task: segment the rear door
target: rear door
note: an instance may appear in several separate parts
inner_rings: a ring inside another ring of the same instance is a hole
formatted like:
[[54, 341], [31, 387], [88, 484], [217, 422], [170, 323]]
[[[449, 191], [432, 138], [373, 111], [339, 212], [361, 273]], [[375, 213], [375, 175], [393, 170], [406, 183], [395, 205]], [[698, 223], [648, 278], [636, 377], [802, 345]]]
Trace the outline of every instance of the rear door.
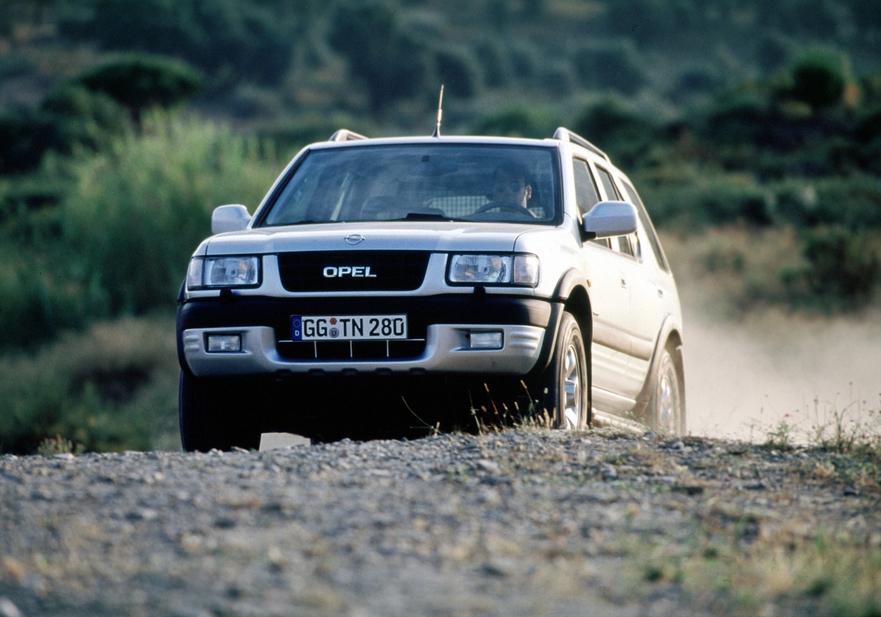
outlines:
[[644, 379], [649, 369], [651, 359], [663, 322], [675, 309], [672, 304], [676, 301], [675, 285], [668, 265], [648, 215], [632, 184], [619, 176], [618, 181], [625, 192], [623, 198], [635, 206], [638, 214], [638, 227], [635, 235], [638, 243], [637, 255], [631, 282], [631, 299], [633, 338], [632, 366], [635, 373]]
[[[616, 377], [613, 403], [615, 412], [621, 414], [630, 410], [643, 386], [646, 374], [644, 370], [645, 357], [651, 355], [652, 343], [643, 326], [651, 322], [651, 318], [644, 319], [644, 308], [641, 302], [637, 302], [636, 292], [642, 289], [641, 282], [645, 275], [641, 256], [642, 246], [638, 231], [634, 233], [610, 238], [610, 247], [615, 256], [614, 264], [617, 284], [626, 291], [629, 301], [629, 309], [624, 320], [619, 325], [619, 335], [627, 341], [627, 364]], [[606, 200], [625, 200], [609, 168], [597, 163], [595, 167]]]

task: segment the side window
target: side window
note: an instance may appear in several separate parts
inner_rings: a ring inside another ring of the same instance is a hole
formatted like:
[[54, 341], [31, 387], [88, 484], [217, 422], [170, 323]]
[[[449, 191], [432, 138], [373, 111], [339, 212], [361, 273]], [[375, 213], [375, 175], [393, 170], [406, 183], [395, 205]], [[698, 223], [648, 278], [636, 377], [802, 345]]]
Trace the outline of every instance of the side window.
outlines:
[[613, 241], [617, 240], [617, 246], [620, 253], [639, 258], [640, 254], [639, 249], [639, 241], [636, 233], [625, 235], [626, 236], [617, 236]]
[[604, 188], [609, 200], [620, 200], [621, 197], [615, 185], [610, 172], [600, 167], [597, 167], [601, 182]]
[[[579, 212], [582, 216], [600, 201], [595, 180], [586, 162], [579, 159], [573, 159], [573, 172], [575, 184], [576, 200]], [[606, 238], [601, 239], [593, 239], [591, 242], [611, 248], [609, 240]]]
[[[618, 236], [611, 239], [612, 247], [620, 253], [640, 259], [641, 257], [638, 235], [634, 233], [624, 236]], [[598, 166], [597, 168], [602, 183], [609, 200], [618, 200], [622, 199], [621, 195], [610, 173], [606, 170]]]
[[582, 215], [586, 213], [595, 205], [600, 201], [594, 178], [585, 161], [578, 159], [573, 159], [573, 172], [575, 184], [576, 200], [579, 211]]
[[665, 271], [669, 272], [670, 268], [661, 247], [660, 242], [643, 204], [635, 190], [628, 182], [623, 181], [622, 184], [630, 202], [636, 207], [638, 215], [648, 241], [659, 267]]

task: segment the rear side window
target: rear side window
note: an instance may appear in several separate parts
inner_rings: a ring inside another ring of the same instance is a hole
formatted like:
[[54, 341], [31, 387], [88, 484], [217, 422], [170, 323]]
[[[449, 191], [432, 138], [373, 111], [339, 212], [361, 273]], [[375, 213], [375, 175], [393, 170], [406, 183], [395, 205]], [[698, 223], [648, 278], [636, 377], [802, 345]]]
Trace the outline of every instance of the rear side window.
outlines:
[[[612, 245], [618, 252], [635, 258], [641, 261], [641, 250], [638, 235], [634, 233], [628, 235], [616, 237], [612, 239]], [[622, 198], [617, 186], [614, 181], [610, 172], [603, 168], [598, 166], [598, 172], [605, 191], [609, 200], [621, 200]]]
[[634, 233], [628, 235], [618, 236], [616, 237], [618, 250], [621, 253], [640, 259], [641, 255], [639, 245], [638, 235]]
[[621, 181], [630, 202], [635, 206], [650, 246], [658, 264], [663, 270], [669, 272], [670, 268], [659, 242], [654, 228], [649, 218], [644, 206], [634, 188], [627, 181]]
[[615, 185], [610, 172], [600, 167], [597, 167], [599, 174], [601, 183], [603, 184], [606, 194], [610, 200], [620, 200], [621, 197]]

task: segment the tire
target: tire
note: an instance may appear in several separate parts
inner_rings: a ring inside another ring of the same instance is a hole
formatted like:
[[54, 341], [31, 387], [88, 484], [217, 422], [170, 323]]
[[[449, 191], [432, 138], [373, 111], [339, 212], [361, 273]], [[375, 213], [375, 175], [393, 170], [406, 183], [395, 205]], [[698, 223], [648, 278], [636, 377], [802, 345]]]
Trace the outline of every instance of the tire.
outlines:
[[182, 447], [186, 451], [230, 450], [235, 447], [247, 449], [258, 449], [260, 441], [261, 428], [256, 415], [259, 410], [259, 396], [255, 401], [256, 384], [253, 380], [239, 379], [210, 379], [194, 377], [182, 371], [180, 379], [179, 402], [179, 418]]
[[552, 427], [565, 430], [586, 430], [591, 420], [589, 365], [583, 338], [579, 324], [570, 313], [564, 312], [561, 319], [552, 359], [542, 377], [543, 407], [551, 419]]
[[683, 391], [683, 380], [673, 354], [677, 352], [668, 345], [662, 351], [659, 357], [657, 368], [648, 410], [648, 422], [651, 429], [657, 432], [672, 434], [683, 434], [685, 430], [685, 415]]

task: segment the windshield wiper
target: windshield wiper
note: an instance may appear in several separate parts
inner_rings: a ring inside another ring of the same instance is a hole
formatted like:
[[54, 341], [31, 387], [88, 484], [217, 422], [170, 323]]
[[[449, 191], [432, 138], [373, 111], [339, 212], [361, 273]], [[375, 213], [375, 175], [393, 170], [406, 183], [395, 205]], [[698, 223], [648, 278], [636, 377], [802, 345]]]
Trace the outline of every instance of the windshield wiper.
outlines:
[[404, 219], [410, 221], [429, 221], [452, 220], [451, 218], [442, 214], [418, 212], [409, 212]]

